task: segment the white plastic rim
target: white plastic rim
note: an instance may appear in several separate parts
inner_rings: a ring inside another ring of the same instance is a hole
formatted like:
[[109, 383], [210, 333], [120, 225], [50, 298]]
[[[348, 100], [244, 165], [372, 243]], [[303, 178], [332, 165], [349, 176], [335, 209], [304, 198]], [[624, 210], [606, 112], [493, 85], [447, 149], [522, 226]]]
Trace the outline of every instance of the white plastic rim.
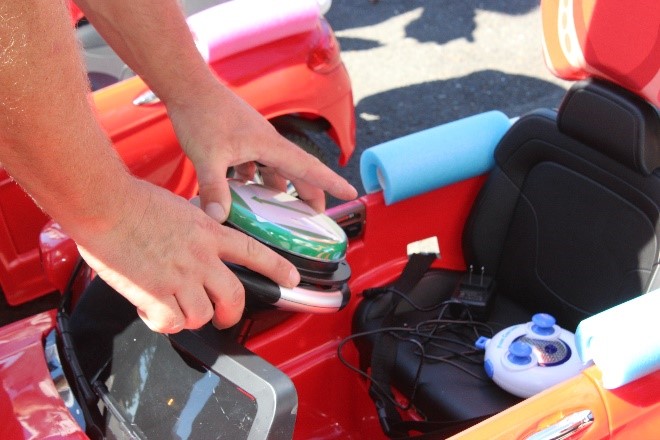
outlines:
[[332, 4], [332, 0], [317, 0], [319, 7], [319, 11], [321, 15], [325, 15], [329, 10], [330, 9]]

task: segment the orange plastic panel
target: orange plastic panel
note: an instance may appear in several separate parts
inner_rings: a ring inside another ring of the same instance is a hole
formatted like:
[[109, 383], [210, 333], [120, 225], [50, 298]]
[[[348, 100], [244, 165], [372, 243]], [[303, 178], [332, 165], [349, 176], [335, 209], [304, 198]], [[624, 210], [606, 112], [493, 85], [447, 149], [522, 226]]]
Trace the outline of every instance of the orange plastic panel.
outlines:
[[656, 0], [638, 0], [632, 1], [610, 0], [543, 0], [541, 4], [542, 12], [545, 58], [549, 69], [556, 75], [565, 79], [574, 80], [589, 77], [598, 77], [612, 81], [645, 98], [656, 106], [660, 106], [660, 40], [658, 32], [660, 25], [660, 2]]
[[578, 436], [568, 437], [575, 439], [608, 439], [610, 432], [609, 419], [606, 408], [601, 398], [600, 391], [590, 376], [586, 374], [581, 374], [576, 377], [523, 401], [519, 404], [475, 426], [452, 438], [466, 440], [500, 439], [502, 440], [523, 439], [556, 423], [568, 415], [583, 410], [590, 410], [594, 417], [594, 422]]

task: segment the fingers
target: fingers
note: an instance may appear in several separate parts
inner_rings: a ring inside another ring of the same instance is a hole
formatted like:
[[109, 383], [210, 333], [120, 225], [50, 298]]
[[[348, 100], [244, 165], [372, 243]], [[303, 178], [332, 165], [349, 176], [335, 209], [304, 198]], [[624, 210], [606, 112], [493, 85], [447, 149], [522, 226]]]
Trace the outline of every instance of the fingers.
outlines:
[[197, 329], [212, 320], [214, 326], [221, 329], [233, 326], [240, 320], [244, 309], [245, 301], [245, 294], [243, 286], [235, 275], [223, 264], [217, 259], [217, 263], [208, 268], [207, 278], [202, 289], [196, 292], [184, 292], [176, 295], [176, 301], [185, 318], [184, 329]]
[[261, 175], [263, 181], [265, 185], [269, 187], [277, 190], [281, 192], [287, 192], [287, 180], [278, 174], [272, 167], [261, 166], [258, 168]]
[[[281, 175], [295, 183], [297, 189], [302, 182], [309, 186], [313, 186], [321, 190], [326, 191], [337, 198], [344, 200], [351, 200], [357, 197], [357, 191], [350, 183], [330, 169], [317, 158], [282, 137], [277, 147], [262, 150], [258, 161], [273, 168]], [[315, 195], [314, 199], [319, 199]]]
[[224, 163], [207, 163], [196, 167], [199, 186], [199, 193], [201, 202], [201, 206], [204, 212], [219, 223], [223, 223], [229, 214], [231, 203], [231, 197], [229, 187], [226, 179], [227, 167]]
[[228, 243], [224, 248], [220, 256], [223, 260], [244, 266], [269, 278], [279, 285], [289, 288], [293, 288], [300, 283], [300, 276], [294, 265], [287, 260], [253, 238], [247, 236], [241, 232], [230, 228], [223, 228], [223, 242]]
[[234, 177], [237, 179], [246, 181], [249, 180], [253, 180], [256, 172], [257, 166], [252, 162], [248, 162], [246, 163], [234, 166], [234, 170], [235, 172]]
[[304, 181], [292, 181], [298, 193], [298, 197], [312, 207], [316, 212], [325, 212], [326, 197], [324, 192], [315, 186], [311, 185]]
[[213, 316], [214, 306], [207, 292], [203, 286], [196, 287], [191, 284], [188, 290], [178, 293], [174, 296], [179, 307], [184, 316], [185, 320], [183, 328], [188, 329], [196, 329], [201, 327], [211, 320]]
[[206, 292], [210, 300], [214, 305], [214, 312], [212, 315], [212, 322], [215, 327], [221, 329], [230, 327], [238, 322], [242, 315], [245, 304], [245, 296], [244, 287], [232, 272], [223, 264], [219, 263], [217, 269], [211, 273], [205, 284]]
[[176, 333], [185, 328], [185, 317], [174, 296], [173, 295], [159, 298], [147, 304], [137, 306], [137, 311], [139, 316], [152, 331], [163, 333]]
[[244, 288], [234, 274], [223, 265], [219, 263], [219, 269], [216, 276], [212, 276], [205, 284], [205, 288], [197, 292], [182, 292], [178, 294], [159, 298], [147, 305], [137, 309], [139, 316], [152, 331], [163, 333], [176, 333], [184, 329], [198, 329], [212, 320], [215, 327], [222, 329], [235, 325], [240, 319], [244, 310], [245, 300]]
[[226, 328], [235, 325], [241, 318], [245, 303], [245, 294], [244, 287], [235, 275], [221, 262], [221, 258], [249, 268], [264, 275], [280, 285], [291, 288], [296, 286], [300, 280], [299, 274], [292, 264], [262, 244], [238, 231], [223, 227], [219, 242], [224, 244], [216, 261], [210, 264], [206, 262], [203, 285], [196, 286], [195, 279], [179, 288], [175, 295], [142, 295], [131, 298], [138, 309], [138, 314], [151, 330], [162, 333], [175, 333], [184, 329], [196, 329], [211, 321], [218, 328]]
[[198, 288], [195, 292], [192, 285], [190, 291], [183, 291], [174, 295], [154, 298], [152, 301], [137, 308], [139, 316], [151, 330], [161, 333], [176, 333], [184, 329], [198, 329], [212, 320], [214, 326], [221, 329], [233, 326], [240, 320], [244, 309], [245, 301], [244, 289], [241, 283], [229, 269], [218, 261], [218, 265], [211, 273], [210, 277], [204, 284], [204, 288]]
[[212, 319], [214, 307], [206, 292], [203, 288], [199, 288], [195, 291], [192, 285], [190, 291], [182, 291], [174, 295], [151, 297], [152, 301], [140, 304], [137, 308], [139, 316], [151, 330], [161, 333], [176, 333], [184, 329], [196, 329], [201, 327]]
[[[243, 286], [235, 275], [219, 260], [217, 264], [210, 268], [203, 288], [196, 292], [188, 291], [169, 296], [154, 298], [148, 303], [138, 305], [138, 314], [150, 329], [162, 333], [175, 333], [184, 329], [197, 329], [212, 320], [214, 326], [221, 329], [233, 326], [240, 320], [245, 306], [245, 292]], [[287, 287], [294, 287], [300, 282], [300, 276], [292, 264], [257, 241], [229, 228], [223, 228], [227, 231], [225, 237], [232, 250], [223, 252], [224, 258], [258, 272], [270, 278], [278, 284]]]

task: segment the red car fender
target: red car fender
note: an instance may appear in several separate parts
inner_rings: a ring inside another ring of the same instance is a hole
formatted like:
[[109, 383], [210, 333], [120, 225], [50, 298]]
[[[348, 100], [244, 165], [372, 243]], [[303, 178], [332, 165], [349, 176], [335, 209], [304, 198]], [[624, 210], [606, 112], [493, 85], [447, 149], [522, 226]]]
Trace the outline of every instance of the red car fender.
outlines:
[[55, 325], [55, 314], [53, 310], [9, 325], [0, 330], [0, 395], [0, 414], [4, 415], [0, 428], [0, 438], [7, 439], [31, 438], [48, 439], [63, 438], [75, 440], [88, 438], [73, 418], [61, 399], [49, 373], [44, 357], [43, 338]]
[[58, 291], [64, 292], [68, 284], [73, 271], [79, 258], [79, 254], [75, 242], [62, 230], [60, 225], [50, 219], [44, 227], [39, 237], [39, 249], [44, 272], [46, 277]]

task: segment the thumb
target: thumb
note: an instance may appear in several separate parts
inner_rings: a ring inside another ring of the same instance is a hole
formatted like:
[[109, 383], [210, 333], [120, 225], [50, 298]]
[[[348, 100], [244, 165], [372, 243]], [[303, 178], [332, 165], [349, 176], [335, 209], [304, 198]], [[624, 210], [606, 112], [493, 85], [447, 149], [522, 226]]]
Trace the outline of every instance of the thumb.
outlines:
[[198, 170], [197, 172], [199, 187], [199, 193], [202, 210], [209, 216], [218, 222], [223, 223], [228, 217], [231, 205], [231, 195], [226, 176], [227, 168], [220, 166], [213, 170]]

